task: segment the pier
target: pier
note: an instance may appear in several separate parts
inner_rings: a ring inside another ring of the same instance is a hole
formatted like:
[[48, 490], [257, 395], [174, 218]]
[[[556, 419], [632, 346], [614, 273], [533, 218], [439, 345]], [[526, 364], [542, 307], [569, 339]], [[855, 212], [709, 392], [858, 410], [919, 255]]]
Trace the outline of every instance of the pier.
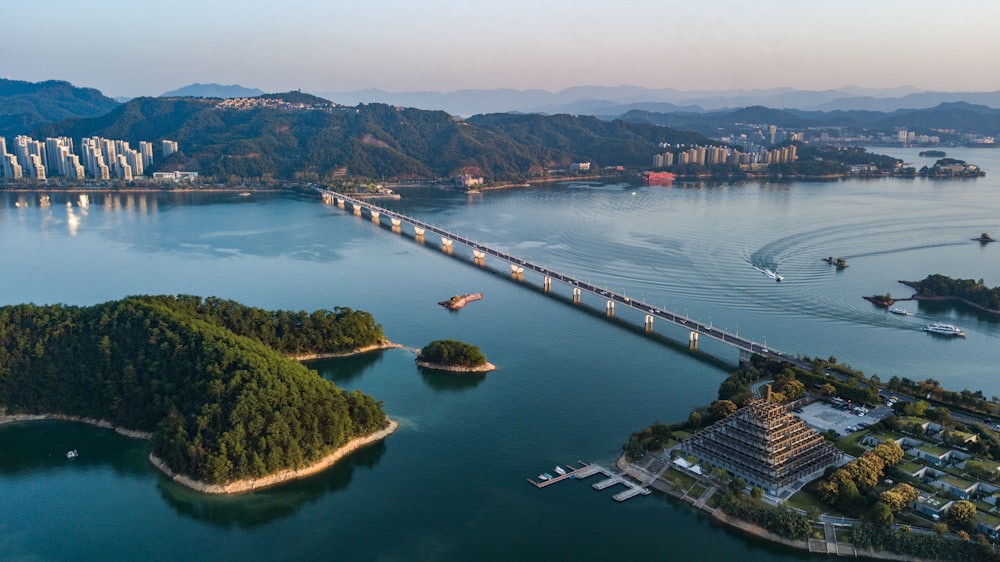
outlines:
[[581, 466], [576, 468], [566, 465], [570, 470], [563, 474], [539, 482], [529, 478], [529, 482], [538, 488], [542, 488], [566, 479], [572, 479], [581, 480], [600, 473], [607, 478], [592, 485], [593, 490], [601, 491], [615, 485], [624, 485], [627, 489], [612, 496], [615, 501], [621, 502], [639, 495], [648, 495], [652, 492], [645, 486], [628, 479], [622, 474], [616, 473], [598, 464], [590, 464], [578, 461]]
[[740, 363], [755, 355], [788, 362], [807, 369], [812, 367], [803, 361], [768, 346], [668, 310], [592, 284], [566, 274], [552, 270], [535, 263], [414, 218], [344, 194], [320, 188], [314, 187], [325, 203], [335, 206], [358, 216], [367, 213], [373, 222], [382, 225], [382, 217], [390, 220], [392, 232], [401, 233], [403, 223], [412, 228], [414, 239], [421, 242], [427, 234], [440, 237], [442, 251], [452, 255], [452, 245], [456, 243], [471, 248], [474, 256], [474, 264], [484, 267], [488, 257], [509, 264], [511, 272], [510, 279], [522, 283], [528, 272], [540, 275], [544, 293], [551, 293], [554, 280], [572, 288], [572, 304], [580, 304], [582, 292], [589, 293], [604, 301], [604, 308], [608, 319], [615, 318], [615, 306], [632, 309], [644, 315], [644, 325], [646, 332], [652, 332], [655, 319], [683, 328], [688, 331], [688, 347], [693, 350], [697, 349], [701, 335], [738, 349]]

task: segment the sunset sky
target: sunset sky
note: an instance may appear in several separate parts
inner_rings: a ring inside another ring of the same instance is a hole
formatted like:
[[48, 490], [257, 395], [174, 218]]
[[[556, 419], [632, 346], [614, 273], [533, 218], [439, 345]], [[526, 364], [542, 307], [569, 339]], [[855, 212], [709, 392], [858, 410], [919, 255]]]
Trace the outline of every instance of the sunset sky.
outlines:
[[751, 89], [788, 86], [803, 89], [827, 89], [847, 85], [886, 88], [908, 85], [927, 90], [987, 91], [1000, 89], [995, 56], [996, 26], [1000, 21], [1000, 3], [993, 0], [961, 0], [945, 3], [920, 0], [840, 0], [833, 2], [778, 0], [696, 2], [665, 0], [629, 0], [619, 3], [590, 0], [507, 0], [503, 2], [474, 0], [387, 0], [341, 1], [178, 0], [153, 2], [51, 0], [42, 2], [3, 2], [4, 27], [0, 37], [0, 77], [31, 81], [62, 79], [115, 96], [156, 95], [194, 82], [236, 84], [271, 91], [335, 92], [369, 88], [398, 91], [498, 88], [559, 90], [576, 85], [629, 85], [686, 90]]

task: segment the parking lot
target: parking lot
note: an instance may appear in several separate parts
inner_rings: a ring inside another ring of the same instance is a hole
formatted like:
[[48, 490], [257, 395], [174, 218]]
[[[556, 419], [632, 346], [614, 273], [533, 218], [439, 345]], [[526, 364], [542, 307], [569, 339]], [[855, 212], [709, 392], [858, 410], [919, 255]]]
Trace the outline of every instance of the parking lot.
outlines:
[[839, 435], [846, 435], [865, 428], [858, 425], [869, 426], [890, 415], [890, 408], [883, 406], [869, 410], [864, 416], [860, 416], [850, 409], [840, 409], [829, 403], [818, 401], [802, 407], [802, 413], [795, 412], [807, 425], [818, 431], [823, 432], [833, 429], [837, 431]]

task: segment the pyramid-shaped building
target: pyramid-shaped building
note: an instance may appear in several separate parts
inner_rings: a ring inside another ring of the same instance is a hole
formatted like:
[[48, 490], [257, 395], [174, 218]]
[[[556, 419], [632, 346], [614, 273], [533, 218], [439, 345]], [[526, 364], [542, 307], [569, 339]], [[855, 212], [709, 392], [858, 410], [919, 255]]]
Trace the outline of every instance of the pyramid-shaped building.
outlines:
[[759, 486], [770, 494], [778, 495], [780, 488], [794, 484], [799, 479], [836, 463], [841, 457], [841, 453], [814, 430], [806, 426], [802, 420], [788, 412], [784, 406], [762, 399], [754, 399], [731, 415], [701, 430], [681, 444], [681, 450], [742, 478], [750, 484]]

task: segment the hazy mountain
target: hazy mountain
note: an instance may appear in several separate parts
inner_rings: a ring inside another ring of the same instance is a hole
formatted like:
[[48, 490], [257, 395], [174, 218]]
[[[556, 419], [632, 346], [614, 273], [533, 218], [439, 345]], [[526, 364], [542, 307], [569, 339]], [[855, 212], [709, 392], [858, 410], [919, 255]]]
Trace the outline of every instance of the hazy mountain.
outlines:
[[206, 84], [195, 83], [184, 87], [161, 94], [161, 97], [191, 97], [214, 98], [232, 98], [255, 97], [266, 93], [261, 90], [254, 88], [248, 88], [238, 85], [222, 85], [214, 83]]
[[0, 136], [13, 136], [27, 132], [32, 128], [41, 124], [65, 119], [100, 116], [107, 113], [120, 104], [116, 101], [105, 96], [98, 90], [91, 88], [80, 88], [64, 81], [48, 81], [36, 83], [13, 80], [0, 79]]
[[[800, 90], [792, 88], [779, 88], [750, 90], [686, 91], [667, 88], [655, 89], [632, 86], [578, 86], [559, 91], [498, 89], [484, 90], [393, 92], [372, 89], [343, 92], [329, 92], [318, 95], [345, 104], [370, 103], [374, 102], [433, 110], [442, 110], [454, 115], [467, 116], [483, 113], [514, 112], [527, 113], [595, 115], [614, 117], [636, 109], [652, 111], [672, 110], [683, 111], [716, 111], [753, 106], [823, 111], [842, 110], [891, 111], [902, 108], [929, 108], [944, 102], [964, 101], [1000, 108], [1000, 92], [977, 93], [947, 92], [922, 92], [911, 86], [885, 89], [864, 88], [853, 86], [824, 90]], [[676, 108], [654, 108], [655, 104], [669, 104]]]
[[729, 128], [735, 123], [762, 124], [773, 124], [783, 128], [838, 127], [888, 131], [903, 127], [913, 130], [954, 129], [963, 132], [996, 135], [1000, 128], [1000, 109], [962, 102], [948, 102], [930, 108], [910, 109], [899, 109], [889, 112], [862, 110], [807, 111], [795, 109], [774, 109], [758, 106], [712, 112], [657, 112], [641, 110], [633, 110], [622, 115], [621, 119], [629, 122], [659, 125], [698, 132], [707, 136], [713, 136], [721, 128]]

